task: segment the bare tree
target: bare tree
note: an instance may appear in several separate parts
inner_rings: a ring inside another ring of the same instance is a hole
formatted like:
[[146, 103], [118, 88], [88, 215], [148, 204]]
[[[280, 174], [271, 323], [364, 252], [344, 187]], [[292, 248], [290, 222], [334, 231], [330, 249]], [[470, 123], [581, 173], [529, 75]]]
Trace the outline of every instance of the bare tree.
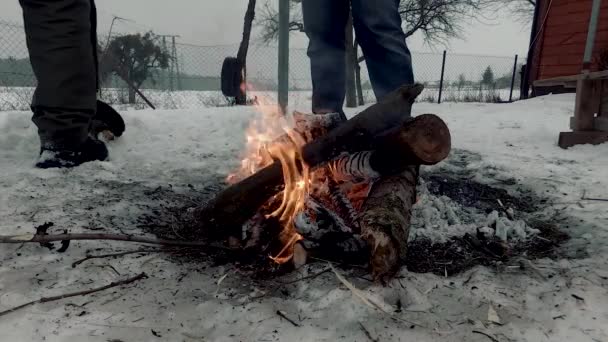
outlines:
[[[243, 81], [246, 82], [246, 63], [249, 45], [253, 22], [255, 17], [256, 0], [249, 0], [247, 9], [245, 14], [244, 21], [244, 25], [242, 38], [237, 55], [237, 59], [243, 68]], [[247, 102], [246, 87], [241, 86], [238, 96], [236, 98], [236, 105], [245, 105]]]
[[123, 79], [132, 86], [129, 87], [129, 103], [135, 103], [135, 91], [141, 86], [144, 81], [149, 80], [153, 83], [155, 82], [154, 76], [156, 71], [168, 68], [171, 57], [169, 53], [158, 44], [158, 39], [151, 31], [143, 35], [139, 34], [129, 34], [116, 37], [110, 41], [105, 57], [100, 63], [101, 78], [105, 79], [110, 73], [114, 73]]
[[[257, 26], [261, 27], [261, 38], [266, 43], [270, 43], [275, 41], [278, 39], [279, 21], [278, 9], [267, 0], [263, 7], [256, 23]], [[289, 31], [294, 32], [304, 32], [304, 28], [302, 12], [300, 6], [301, 0], [290, 0], [290, 16]]]
[[[417, 32], [421, 32], [426, 42], [434, 44], [440, 43], [445, 44], [450, 38], [459, 38], [464, 30], [463, 24], [467, 19], [476, 18], [489, 9], [494, 10], [502, 10], [507, 9], [519, 19], [527, 21], [531, 20], [537, 0], [400, 0], [399, 11], [403, 20], [406, 38]], [[278, 38], [278, 13], [276, 8], [267, 0], [257, 22], [258, 26], [262, 28], [262, 40], [267, 43], [274, 41]], [[290, 0], [290, 6], [291, 20], [289, 26], [291, 32], [304, 32], [304, 28], [300, 6], [301, 0]]]
[[527, 23], [531, 22], [536, 4], [536, 0], [487, 0], [494, 8], [499, 10], [506, 8], [513, 16], [516, 20], [522, 23]]
[[[406, 38], [417, 32], [422, 32], [426, 41], [430, 43], [445, 43], [449, 38], [459, 37], [463, 29], [462, 22], [477, 15], [489, 5], [497, 4], [500, 0], [401, 0], [399, 10], [405, 26]], [[256, 25], [261, 26], [263, 42], [269, 43], [277, 39], [278, 29], [278, 13], [276, 8], [267, 1]], [[290, 0], [291, 11], [290, 32], [304, 32], [301, 9], [299, 5], [302, 0]], [[501, 2], [521, 2], [530, 0], [505, 0]]]
[[450, 38], [460, 38], [463, 30], [462, 22], [475, 16], [484, 9], [485, 0], [402, 0], [399, 7], [400, 13], [404, 23], [406, 38], [419, 31], [423, 36], [426, 43], [433, 44], [446, 44]]
[[[477, 16], [490, 5], [497, 4], [499, 0], [401, 0], [399, 9], [404, 25], [404, 32], [407, 38], [417, 32], [422, 33], [426, 42], [430, 44], [446, 44], [449, 39], [461, 36], [464, 28], [462, 23]], [[278, 11], [267, 1], [257, 23], [262, 30], [262, 40], [267, 43], [275, 41], [278, 35]], [[291, 17], [289, 28], [291, 32], [304, 32], [301, 9], [299, 4], [302, 0], [291, 0]], [[366, 59], [362, 56], [357, 58], [357, 63], [350, 64], [355, 68], [356, 89], [359, 89], [359, 103], [362, 102], [361, 86], [359, 74], [359, 64]], [[357, 44], [347, 44], [346, 51], [348, 59], [357, 54]], [[504, 0], [509, 2], [514, 1], [529, 1], [527, 0]], [[347, 84], [347, 88], [352, 90], [351, 86]], [[347, 76], [351, 74], [347, 69]]]

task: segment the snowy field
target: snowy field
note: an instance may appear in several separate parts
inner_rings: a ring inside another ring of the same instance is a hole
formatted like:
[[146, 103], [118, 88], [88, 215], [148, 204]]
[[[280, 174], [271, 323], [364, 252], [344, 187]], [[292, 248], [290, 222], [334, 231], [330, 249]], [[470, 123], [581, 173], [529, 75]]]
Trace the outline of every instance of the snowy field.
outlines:
[[[149, 100], [159, 109], [195, 109], [203, 107], [223, 107], [229, 103], [220, 91], [170, 91], [143, 89], [142, 91]], [[477, 87], [459, 89], [455, 87], [445, 87], [442, 96], [443, 102], [507, 102], [510, 94], [510, 89], [482, 90]], [[29, 110], [30, 101], [34, 91], [33, 87], [0, 87], [0, 111], [17, 110]], [[101, 91], [101, 98], [107, 102], [122, 110], [129, 109], [149, 109], [148, 105], [137, 95], [135, 104], [127, 104], [128, 96], [128, 89], [106, 88]], [[308, 90], [290, 91], [290, 103], [300, 104], [310, 101], [312, 92]], [[421, 102], [437, 103], [439, 95], [439, 90], [435, 88], [426, 88], [418, 99]], [[248, 94], [250, 98], [257, 97], [268, 98], [276, 101], [276, 91], [253, 91]], [[363, 96], [366, 103], [375, 102], [375, 97], [372, 90], [363, 90]], [[514, 101], [519, 99], [519, 90], [514, 89], [512, 97]]]
[[[35, 245], [0, 245], [0, 311], [40, 298], [100, 286], [146, 271], [148, 278], [125, 286], [85, 296], [36, 305], [0, 317], [0, 341], [388, 341], [524, 341], [608, 341], [608, 202], [581, 200], [581, 196], [608, 198], [608, 146], [578, 146], [564, 151], [556, 146], [558, 132], [566, 129], [575, 102], [572, 95], [558, 95], [509, 104], [449, 103], [439, 105], [420, 102], [413, 107], [416, 114], [434, 112], [445, 119], [452, 130], [454, 154], [447, 162], [423, 171], [423, 176], [440, 169], [466, 171], [471, 178], [486, 184], [516, 183], [549, 200], [549, 204], [540, 214], [554, 218], [572, 238], [559, 248], [560, 259], [532, 259], [533, 267], [478, 267], [452, 277], [403, 271], [386, 288], [370, 283], [360, 269], [337, 270], [385, 311], [368, 307], [331, 272], [296, 282], [288, 282], [321, 271], [326, 264], [314, 264], [296, 272], [269, 280], [250, 279], [234, 264], [217, 265], [211, 262], [194, 262], [160, 253], [133, 254], [114, 259], [92, 259], [74, 268], [70, 265], [88, 253], [99, 254], [137, 249], [132, 243], [76, 242], [63, 254]], [[124, 111], [128, 130], [122, 138], [109, 144], [111, 161], [89, 163], [72, 170], [38, 170], [32, 167], [38, 151], [37, 135], [28, 112], [0, 112], [0, 235], [33, 233], [33, 227], [53, 221], [51, 232], [109, 232], [145, 235], [149, 228], [143, 227], [140, 219], [152, 210], [162, 211], [177, 205], [196, 205], [196, 199], [210, 192], [237, 163], [247, 124], [254, 114], [253, 108], [228, 107], [184, 110]], [[436, 242], [471, 228], [436, 215], [449, 203], [431, 200], [426, 189], [421, 189], [422, 197], [415, 214], [412, 235], [430, 236]], [[310, 105], [308, 98], [292, 101], [294, 109], [306, 111]], [[278, 310], [295, 322], [297, 326], [276, 314]]]

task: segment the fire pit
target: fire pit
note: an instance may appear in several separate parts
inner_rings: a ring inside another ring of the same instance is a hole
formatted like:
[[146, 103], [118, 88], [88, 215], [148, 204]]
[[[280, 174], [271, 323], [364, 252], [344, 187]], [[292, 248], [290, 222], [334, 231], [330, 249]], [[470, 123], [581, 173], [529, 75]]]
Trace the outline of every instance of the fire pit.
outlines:
[[201, 234], [213, 239], [226, 239], [232, 247], [257, 250], [267, 253], [272, 260], [279, 264], [290, 262], [296, 267], [303, 265], [309, 256], [323, 250], [331, 250], [339, 254], [358, 254], [369, 250], [369, 262], [375, 279], [382, 280], [393, 275], [406, 255], [411, 207], [414, 203], [418, 166], [436, 164], [448, 156], [451, 146], [451, 140], [448, 128], [440, 118], [431, 113], [410, 118], [411, 106], [424, 87], [420, 85], [400, 87], [384, 99], [345, 122], [340, 122], [338, 114], [312, 115], [294, 113], [292, 125], [270, 107], [260, 106], [265, 115], [264, 120], [253, 122], [247, 133], [247, 150], [240, 169], [227, 178], [231, 184], [206, 205], [196, 209], [194, 215]]

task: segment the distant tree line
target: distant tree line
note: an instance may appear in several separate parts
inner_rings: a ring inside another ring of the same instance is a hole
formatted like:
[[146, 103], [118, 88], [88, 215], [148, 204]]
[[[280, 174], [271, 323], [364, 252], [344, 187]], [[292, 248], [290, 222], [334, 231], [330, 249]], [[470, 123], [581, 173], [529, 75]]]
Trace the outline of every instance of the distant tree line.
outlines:
[[[512, 78], [512, 72], [508, 72], [496, 78], [494, 71], [491, 66], [487, 66], [478, 79], [474, 80], [468, 80], [464, 74], [460, 74], [457, 79], [451, 83], [451, 86], [459, 90], [467, 88], [478, 87], [501, 89], [509, 88], [511, 86]], [[521, 82], [521, 76], [519, 72], [516, 72], [514, 83], [515, 87]]]
[[[35, 87], [36, 81], [28, 58], [0, 58], [0, 86], [9, 87]], [[218, 90], [220, 86], [220, 80], [219, 76], [203, 76], [181, 72], [178, 75], [181, 80], [181, 90], [206, 91]], [[154, 81], [147, 79], [141, 83], [141, 88], [148, 89], [168, 89], [167, 81], [170, 77], [177, 78], [178, 74], [170, 74], [168, 70], [160, 69], [150, 71], [154, 76]], [[106, 87], [120, 86], [124, 86], [124, 83], [119, 76], [109, 74], [105, 76], [102, 84]]]

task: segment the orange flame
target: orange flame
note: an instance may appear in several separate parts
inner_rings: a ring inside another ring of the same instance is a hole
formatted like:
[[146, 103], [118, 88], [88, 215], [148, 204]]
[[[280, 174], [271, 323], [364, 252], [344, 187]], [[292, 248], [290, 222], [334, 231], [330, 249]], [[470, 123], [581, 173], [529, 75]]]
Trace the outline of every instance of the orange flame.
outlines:
[[[309, 191], [310, 177], [309, 167], [304, 163], [301, 153], [301, 148], [305, 143], [304, 138], [290, 127], [276, 104], [262, 103], [267, 101], [263, 101], [255, 106], [262, 116], [252, 120], [246, 131], [246, 142], [245, 153], [238, 171], [228, 176], [227, 181], [233, 183], [249, 176], [277, 160], [281, 163], [285, 185], [280, 206], [268, 216], [278, 218], [283, 229], [279, 237], [284, 245], [281, 251], [275, 256], [271, 256], [272, 261], [281, 264], [290, 260], [293, 254], [293, 245], [302, 238], [295, 230], [294, 219], [298, 212], [303, 208]], [[276, 140], [282, 136], [289, 138]]]

